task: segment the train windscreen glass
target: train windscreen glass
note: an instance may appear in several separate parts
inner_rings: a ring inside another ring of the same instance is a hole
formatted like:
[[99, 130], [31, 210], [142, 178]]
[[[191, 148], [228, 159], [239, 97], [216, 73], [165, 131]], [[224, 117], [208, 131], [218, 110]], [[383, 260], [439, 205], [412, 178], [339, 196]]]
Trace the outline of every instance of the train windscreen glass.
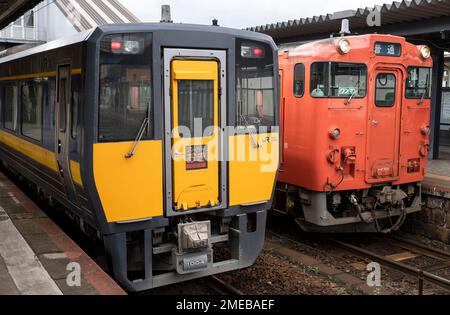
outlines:
[[311, 65], [311, 73], [310, 92], [312, 97], [321, 98], [319, 97], [342, 98], [362, 98], [366, 96], [367, 74], [367, 67], [363, 64], [346, 63], [328, 62], [318, 62]]
[[[99, 142], [118, 141], [131, 141], [135, 139], [146, 119], [151, 116], [152, 105], [151, 50], [151, 34], [118, 34], [105, 36], [101, 42], [100, 53], [99, 123], [98, 136]], [[151, 138], [152, 128], [147, 128], [147, 133], [143, 138]]]
[[432, 68], [424, 67], [408, 67], [408, 75], [406, 83], [406, 98], [413, 99], [427, 99], [431, 98]]
[[237, 88], [237, 93], [236, 124], [237, 128], [247, 129], [250, 127], [260, 132], [263, 126], [266, 131], [270, 131], [271, 127], [276, 125], [275, 117], [276, 109], [276, 104], [274, 66], [273, 51], [270, 45], [262, 43], [242, 40], [237, 40], [237, 50], [236, 54], [237, 58], [236, 74]]

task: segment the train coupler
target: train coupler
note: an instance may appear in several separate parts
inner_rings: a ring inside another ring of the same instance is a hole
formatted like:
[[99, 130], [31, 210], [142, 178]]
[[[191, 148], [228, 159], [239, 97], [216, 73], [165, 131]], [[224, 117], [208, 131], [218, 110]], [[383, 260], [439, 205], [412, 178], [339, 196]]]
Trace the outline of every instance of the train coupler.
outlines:
[[183, 223], [178, 225], [178, 248], [172, 250], [173, 265], [176, 267], [177, 273], [182, 274], [187, 274], [207, 270], [213, 266], [213, 253], [211, 241], [211, 221], [204, 221], [200, 222]]

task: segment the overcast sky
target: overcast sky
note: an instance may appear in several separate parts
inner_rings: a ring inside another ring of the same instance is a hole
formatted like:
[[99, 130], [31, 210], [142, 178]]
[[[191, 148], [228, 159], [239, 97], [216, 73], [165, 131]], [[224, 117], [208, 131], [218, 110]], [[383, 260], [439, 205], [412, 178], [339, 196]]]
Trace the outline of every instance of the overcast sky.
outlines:
[[159, 22], [161, 16], [161, 12], [160, 8], [162, 4], [170, 4], [172, 8], [172, 18], [175, 22], [205, 24], [209, 24], [213, 18], [217, 18], [220, 25], [230, 27], [241, 28], [307, 17], [351, 9], [370, 7], [386, 3], [391, 3], [390, 0], [162, 0], [119, 0], [143, 21], [150, 22]]

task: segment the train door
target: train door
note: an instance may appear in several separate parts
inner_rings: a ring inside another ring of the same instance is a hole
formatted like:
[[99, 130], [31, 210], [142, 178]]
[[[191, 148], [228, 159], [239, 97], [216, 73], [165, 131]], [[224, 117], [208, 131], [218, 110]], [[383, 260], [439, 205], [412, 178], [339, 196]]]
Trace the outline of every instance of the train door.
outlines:
[[366, 173], [366, 178], [367, 182], [372, 184], [397, 180], [399, 175], [400, 155], [399, 147], [400, 141], [402, 98], [403, 76], [400, 70], [388, 68], [377, 68], [374, 72], [371, 82], [371, 92], [369, 101], [368, 112], [367, 162]]
[[[170, 130], [171, 137], [170, 141], [166, 137], [166, 148], [169, 143], [171, 148], [165, 152], [172, 156], [171, 164], [165, 166], [172, 172], [165, 178], [170, 178], [172, 183], [166, 186], [170, 200], [169, 209], [176, 212], [185, 212], [194, 211], [199, 209], [220, 207], [226, 194], [225, 169], [221, 168], [220, 158], [224, 153], [220, 130], [225, 120], [226, 113], [220, 105], [223, 95], [221, 85], [226, 70], [222, 70], [220, 61], [210, 57], [210, 53], [200, 59], [190, 55], [188, 51], [182, 50], [178, 53], [187, 55], [175, 55], [166, 64], [166, 75], [170, 75], [165, 82], [171, 87], [166, 104], [166, 120], [166, 133]], [[174, 50], [166, 50], [170, 57]]]
[[75, 187], [72, 179], [70, 167], [70, 131], [71, 129], [70, 124], [71, 120], [70, 118], [71, 112], [70, 108], [71, 104], [71, 69], [70, 65], [58, 66], [57, 77], [57, 100], [55, 116], [56, 142], [56, 154], [60, 176], [64, 186], [67, 197], [70, 201], [75, 202], [76, 200], [76, 196]]

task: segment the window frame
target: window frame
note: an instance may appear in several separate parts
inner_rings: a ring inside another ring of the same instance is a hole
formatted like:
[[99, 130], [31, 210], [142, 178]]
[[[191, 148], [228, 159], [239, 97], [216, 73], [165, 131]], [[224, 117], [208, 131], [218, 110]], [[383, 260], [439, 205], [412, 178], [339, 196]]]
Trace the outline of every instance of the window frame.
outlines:
[[[29, 80], [23, 81], [17, 85], [20, 86], [20, 114], [19, 125], [20, 135], [37, 143], [43, 143], [44, 131], [44, 99], [43, 101], [44, 95], [44, 90], [42, 82], [36, 82], [36, 79], [33, 79]], [[30, 84], [28, 82], [32, 82], [36, 84], [41, 87], [42, 91], [41, 96], [41, 124], [40, 128], [41, 132], [41, 136], [40, 139], [36, 139], [28, 135], [24, 134], [23, 129], [23, 100], [22, 96], [23, 96], [22, 92], [24, 87]]]
[[[385, 72], [380, 72], [376, 75], [375, 80], [375, 94], [374, 92], [375, 98], [375, 106], [378, 108], [394, 108], [396, 104], [397, 98], [397, 90], [398, 84], [397, 86], [398, 80], [397, 75], [393, 74], [395, 73]], [[390, 75], [394, 77], [395, 81], [394, 91], [394, 95], [393, 104], [391, 105], [379, 105], [378, 102], [377, 98], [378, 82], [378, 77], [381, 75]]]
[[[19, 85], [15, 82], [6, 82], [6, 84], [2, 84], [1, 88], [2, 96], [2, 127], [7, 130], [11, 132], [17, 133], [19, 124], [20, 124], [20, 116], [21, 116], [19, 112], [20, 111], [19, 104]], [[6, 127], [6, 117], [5, 113], [6, 111], [6, 103], [5, 101], [6, 95], [5, 91], [7, 87], [17, 88], [16, 89], [16, 94], [17, 92], [15, 103], [16, 110], [16, 114], [15, 121], [13, 121], [13, 126], [15, 123], [15, 128], [13, 129]]]
[[355, 96], [351, 99], [363, 99], [367, 97], [368, 93], [368, 67], [366, 63], [358, 62], [352, 62], [330, 61], [316, 61], [312, 63], [311, 62], [310, 68], [309, 79], [310, 77], [309, 84], [310, 85], [309, 92], [309, 96], [315, 99], [347, 99], [350, 97], [348, 96], [329, 96], [331, 95], [325, 96], [313, 96], [311, 92], [311, 87], [312, 73], [312, 67], [316, 64], [324, 63], [328, 63], [328, 79], [329, 85], [328, 90], [328, 94], [330, 94], [331, 88], [330, 84], [332, 76], [331, 75], [331, 66], [334, 62], [334, 64], [339, 63], [345, 64], [360, 65], [364, 66], [364, 67], [366, 71], [366, 77], [365, 92], [364, 96]]
[[406, 99], [415, 100], [420, 100], [420, 98], [418, 97], [408, 97], [407, 94], [408, 89], [406, 85], [407, 80], [408, 82], [409, 74], [409, 70], [412, 68], [417, 68], [421, 69], [421, 68], [430, 70], [430, 74], [429, 93], [430, 97], [423, 97], [425, 98], [423, 99], [430, 100], [432, 99], [432, 95], [433, 69], [432, 67], [420, 66], [408, 66], [406, 70], [405, 92], [405, 97]]
[[[304, 63], [300, 62], [301, 63], [296, 63], [294, 66], [293, 85], [293, 94], [295, 98], [302, 98], [305, 96], [306, 86], [306, 67]], [[302, 94], [296, 94], [296, 81], [300, 81], [298, 80], [296, 80], [296, 76], [297, 72], [296, 71], [298, 66], [302, 66], [303, 84]]]

